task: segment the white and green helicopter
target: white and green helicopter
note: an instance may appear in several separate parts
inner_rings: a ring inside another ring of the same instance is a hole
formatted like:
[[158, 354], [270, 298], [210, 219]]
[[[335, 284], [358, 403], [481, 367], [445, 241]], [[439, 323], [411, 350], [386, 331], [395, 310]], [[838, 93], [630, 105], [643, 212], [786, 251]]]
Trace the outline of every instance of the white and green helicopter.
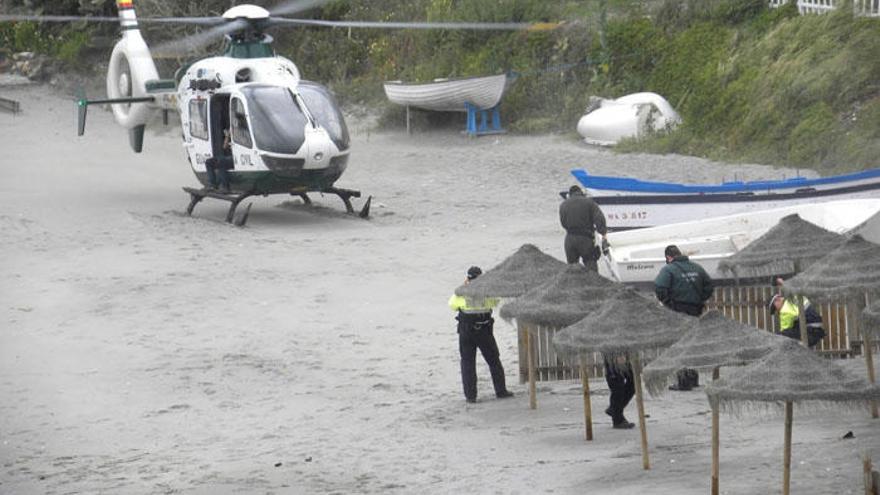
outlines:
[[[0, 21], [97, 22], [120, 22], [121, 37], [111, 52], [106, 81], [108, 99], [78, 99], [78, 134], [84, 133], [88, 105], [110, 103], [116, 122], [128, 130], [133, 152], [142, 151], [145, 127], [156, 111], [176, 111], [180, 116], [184, 146], [191, 168], [204, 188], [183, 187], [190, 196], [188, 215], [205, 196], [230, 202], [226, 220], [243, 226], [251, 205], [237, 220], [234, 213], [241, 200], [253, 195], [293, 194], [310, 204], [309, 191], [339, 195], [349, 213], [354, 213], [350, 197], [360, 197], [360, 192], [333, 186], [346, 169], [350, 151], [350, 139], [344, 118], [331, 92], [320, 84], [302, 79], [295, 63], [275, 53], [266, 29], [273, 26], [319, 26], [357, 28], [513, 30], [546, 29], [546, 25], [519, 23], [471, 23], [330, 21], [281, 17], [321, 5], [328, 0], [303, 0], [283, 3], [269, 11], [260, 6], [244, 4], [230, 8], [220, 17], [158, 17], [137, 19], [132, 0], [117, 0], [118, 17], [0, 15]], [[213, 26], [208, 30], [172, 44], [177, 47], [199, 48], [225, 35], [224, 52], [181, 67], [173, 79], [161, 79], [149, 49], [139, 30], [138, 22]], [[206, 164], [210, 158], [223, 156], [231, 167], [227, 174], [228, 190], [213, 189]], [[369, 215], [370, 197], [359, 212], [363, 218]]]

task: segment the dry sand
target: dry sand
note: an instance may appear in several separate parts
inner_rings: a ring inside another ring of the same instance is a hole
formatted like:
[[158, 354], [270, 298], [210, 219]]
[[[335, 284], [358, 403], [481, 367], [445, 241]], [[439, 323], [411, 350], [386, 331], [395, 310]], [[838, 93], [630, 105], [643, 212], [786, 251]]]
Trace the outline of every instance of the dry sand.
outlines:
[[[709, 485], [709, 407], [703, 392], [673, 393], [646, 402], [653, 470], [641, 470], [638, 430], [614, 431], [605, 415], [608, 394], [603, 380], [594, 380], [595, 441], [585, 443], [578, 383], [539, 384], [538, 410], [528, 410], [526, 389], [517, 382], [516, 331], [500, 319], [495, 330], [514, 400], [494, 400], [486, 366], [479, 360], [480, 402], [467, 406], [460, 391], [456, 332], [446, 300], [471, 264], [492, 267], [527, 242], [561, 258], [562, 234], [557, 221], [558, 192], [573, 183], [568, 169], [585, 166], [592, 172], [689, 181], [768, 178], [793, 173], [760, 166], [727, 166], [679, 156], [618, 155], [581, 145], [569, 136], [508, 136], [468, 139], [452, 131], [406, 136], [397, 131], [369, 131], [368, 123], [351, 123], [354, 144], [349, 169], [338, 184], [374, 195], [373, 216], [367, 221], [345, 215], [338, 197], [316, 197], [312, 208], [285, 197], [256, 198], [246, 229], [224, 224], [225, 206], [205, 200], [191, 218], [182, 214], [188, 199], [179, 186], [195, 186], [175, 126], [148, 131], [144, 153], [135, 155], [108, 112], [92, 109], [85, 137], [75, 137], [73, 103], [43, 86], [4, 86], [0, 95], [23, 101], [22, 115], [0, 114], [0, 226], [2, 230], [0, 272], [0, 494], [73, 493], [541, 493], [674, 494], [707, 493]], [[807, 411], [795, 408], [793, 493], [861, 493], [861, 455], [868, 450], [880, 464], [880, 424], [864, 411]], [[730, 495], [780, 492], [783, 436], [781, 414], [746, 414], [739, 418], [722, 416], [722, 492]], [[635, 420], [634, 403], [626, 411]]]

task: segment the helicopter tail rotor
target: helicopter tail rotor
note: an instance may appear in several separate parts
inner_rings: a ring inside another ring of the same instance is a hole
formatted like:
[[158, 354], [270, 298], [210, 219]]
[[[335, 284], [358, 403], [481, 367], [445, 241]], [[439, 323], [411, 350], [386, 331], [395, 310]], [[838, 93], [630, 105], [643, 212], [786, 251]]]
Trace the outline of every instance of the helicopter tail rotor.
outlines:
[[[139, 30], [132, 0], [117, 0], [122, 37], [115, 45], [111, 54], [107, 75], [107, 93], [110, 100], [131, 100], [148, 98], [145, 82], [158, 79], [158, 72], [146, 44]], [[138, 153], [142, 147], [143, 128], [149, 119], [154, 108], [148, 101], [113, 103], [112, 108], [116, 121], [130, 131], [132, 148]]]

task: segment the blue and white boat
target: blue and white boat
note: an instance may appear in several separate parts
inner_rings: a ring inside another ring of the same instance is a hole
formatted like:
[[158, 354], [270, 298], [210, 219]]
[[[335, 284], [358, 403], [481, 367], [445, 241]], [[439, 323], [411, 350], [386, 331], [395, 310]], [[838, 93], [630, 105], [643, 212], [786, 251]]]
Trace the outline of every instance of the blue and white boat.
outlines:
[[880, 199], [844, 199], [811, 204], [802, 204], [709, 218], [699, 218], [686, 222], [609, 233], [607, 237], [610, 247], [607, 263], [599, 263], [599, 272], [606, 277], [626, 283], [650, 284], [665, 264], [664, 249], [668, 244], [676, 244], [682, 252], [701, 264], [713, 279], [723, 279], [732, 275], [718, 271], [718, 265], [721, 260], [734, 254], [765, 233], [787, 215], [796, 214], [804, 220], [830, 231], [845, 235], [858, 234], [872, 242], [880, 242]]
[[601, 207], [606, 216], [609, 230], [622, 230], [662, 225], [790, 206], [847, 199], [880, 198], [880, 169], [874, 169], [848, 174], [817, 178], [798, 177], [781, 180], [769, 180], [745, 182], [738, 181], [707, 185], [645, 181], [631, 178], [591, 175], [582, 169], [575, 169], [570, 172]]

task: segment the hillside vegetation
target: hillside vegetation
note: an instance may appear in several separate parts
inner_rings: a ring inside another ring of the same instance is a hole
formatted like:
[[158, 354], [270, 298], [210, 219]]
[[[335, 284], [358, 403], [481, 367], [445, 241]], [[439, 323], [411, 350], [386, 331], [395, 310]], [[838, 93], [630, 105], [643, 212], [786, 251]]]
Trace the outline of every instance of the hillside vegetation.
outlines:
[[[354, 0], [333, 2], [308, 13], [312, 17], [337, 20], [535, 22], [564, 20], [557, 29], [525, 32], [406, 31], [311, 28], [274, 32], [277, 51], [295, 61], [306, 78], [329, 84], [344, 103], [365, 105], [383, 110], [386, 123], [401, 124], [403, 110], [386, 102], [380, 84], [387, 80], [426, 81], [442, 77], [457, 77], [512, 72], [519, 76], [501, 104], [504, 124], [511, 132], [572, 132], [591, 95], [618, 97], [631, 92], [652, 91], [667, 97], [685, 121], [676, 131], [622, 144], [618, 150], [689, 154], [736, 162], [743, 161], [813, 168], [825, 173], [880, 167], [880, 19], [856, 18], [845, 4], [829, 15], [799, 16], [793, 6], [769, 10], [765, 0], [666, 0], [650, 2], [627, 0], [546, 1], [542, 0]], [[196, 8], [188, 2], [136, 1], [139, 15], [209, 15], [224, 11], [230, 1], [204, 1]], [[83, 46], [82, 28], [61, 38], [62, 48], [43, 41], [43, 50], [70, 61]], [[417, 112], [416, 124], [423, 127], [451, 120], [460, 126], [462, 117]], [[15, 38], [15, 29], [0, 24], [0, 44], [26, 50]], [[33, 39], [47, 39], [20, 24], [15, 28]], [[149, 41], [169, 36], [166, 28], [146, 34]]]

